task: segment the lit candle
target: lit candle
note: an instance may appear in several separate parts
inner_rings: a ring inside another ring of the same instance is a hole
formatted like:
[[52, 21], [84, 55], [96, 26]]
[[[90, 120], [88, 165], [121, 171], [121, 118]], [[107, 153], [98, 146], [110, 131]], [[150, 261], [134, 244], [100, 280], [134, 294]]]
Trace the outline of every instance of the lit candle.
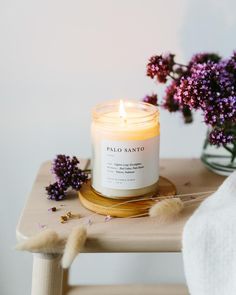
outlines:
[[159, 117], [159, 113], [157, 107], [146, 103], [134, 101], [124, 101], [112, 101], [97, 105], [93, 111], [93, 120], [91, 128], [92, 145], [93, 151], [92, 162], [93, 166], [92, 177], [92, 187], [98, 193], [106, 197], [115, 198], [136, 197], [150, 193], [156, 190], [159, 177], [159, 141], [160, 136]]

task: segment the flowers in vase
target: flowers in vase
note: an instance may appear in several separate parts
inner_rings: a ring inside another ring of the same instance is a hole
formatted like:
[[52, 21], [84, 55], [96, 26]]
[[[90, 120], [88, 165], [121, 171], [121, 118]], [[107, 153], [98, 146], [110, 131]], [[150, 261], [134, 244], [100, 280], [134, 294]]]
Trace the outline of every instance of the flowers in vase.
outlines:
[[[186, 66], [175, 61], [175, 55], [171, 54], [164, 54], [151, 57], [147, 65], [147, 76], [155, 80], [160, 83], [168, 83], [161, 105], [170, 112], [174, 112], [178, 111], [182, 113], [186, 123], [192, 122], [192, 110], [201, 110], [204, 118], [204, 122], [210, 127], [211, 131], [208, 138], [210, 143], [219, 146], [223, 146], [236, 155], [236, 51], [229, 59], [222, 59], [218, 54], [212, 53], [199, 53], [193, 56]], [[153, 99], [154, 94], [151, 96], [146, 96], [144, 101], [155, 104], [158, 102]]]

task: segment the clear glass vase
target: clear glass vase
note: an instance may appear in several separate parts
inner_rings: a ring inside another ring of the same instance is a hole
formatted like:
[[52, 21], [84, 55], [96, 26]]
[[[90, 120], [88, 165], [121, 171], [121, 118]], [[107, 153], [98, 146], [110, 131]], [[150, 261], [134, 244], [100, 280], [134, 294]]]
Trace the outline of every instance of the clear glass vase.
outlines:
[[218, 147], [209, 143], [208, 136], [209, 132], [207, 134], [203, 147], [201, 158], [201, 160], [206, 167], [217, 174], [225, 176], [229, 175], [236, 170], [236, 153], [235, 146], [231, 145], [224, 146]]

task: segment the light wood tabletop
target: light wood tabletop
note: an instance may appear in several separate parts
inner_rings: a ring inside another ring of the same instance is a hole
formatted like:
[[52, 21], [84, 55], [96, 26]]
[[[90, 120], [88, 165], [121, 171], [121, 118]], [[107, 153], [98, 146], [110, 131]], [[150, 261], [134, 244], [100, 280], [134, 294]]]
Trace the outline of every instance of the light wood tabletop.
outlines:
[[[156, 218], [145, 217], [137, 218], [114, 218], [105, 223], [105, 217], [100, 215], [95, 215], [80, 204], [77, 194], [72, 192], [66, 200], [57, 202], [48, 199], [45, 191], [45, 187], [54, 180], [50, 172], [51, 162], [44, 162], [40, 168], [36, 178], [31, 192], [28, 198], [17, 227], [17, 237], [20, 242], [36, 234], [44, 228], [49, 228], [54, 230], [63, 237], [66, 237], [74, 226], [79, 224], [83, 224], [87, 225], [88, 233], [88, 238], [83, 251], [86, 252], [176, 252], [181, 251], [181, 237], [184, 224], [196, 208], [196, 205], [186, 208], [177, 220], [164, 223], [160, 223]], [[212, 191], [215, 191], [225, 178], [215, 174], [207, 170], [198, 159], [162, 159], [160, 165], [160, 174], [169, 179], [176, 185], [178, 194]], [[69, 211], [81, 214], [81, 219], [73, 219], [63, 224], [60, 223], [60, 216]], [[48, 211], [48, 209], [55, 206], [59, 209], [55, 212]], [[88, 160], [81, 160], [81, 169], [85, 166]]]

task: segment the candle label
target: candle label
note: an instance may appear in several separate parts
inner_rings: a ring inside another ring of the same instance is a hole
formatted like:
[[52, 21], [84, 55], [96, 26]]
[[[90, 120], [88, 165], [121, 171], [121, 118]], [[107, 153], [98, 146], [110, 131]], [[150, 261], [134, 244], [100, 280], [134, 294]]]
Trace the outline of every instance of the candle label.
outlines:
[[133, 141], [117, 141], [103, 140], [101, 143], [102, 169], [101, 173], [102, 185], [107, 188], [118, 189], [137, 189], [152, 185], [152, 184], [156, 183], [159, 177], [159, 135], [150, 139]]

